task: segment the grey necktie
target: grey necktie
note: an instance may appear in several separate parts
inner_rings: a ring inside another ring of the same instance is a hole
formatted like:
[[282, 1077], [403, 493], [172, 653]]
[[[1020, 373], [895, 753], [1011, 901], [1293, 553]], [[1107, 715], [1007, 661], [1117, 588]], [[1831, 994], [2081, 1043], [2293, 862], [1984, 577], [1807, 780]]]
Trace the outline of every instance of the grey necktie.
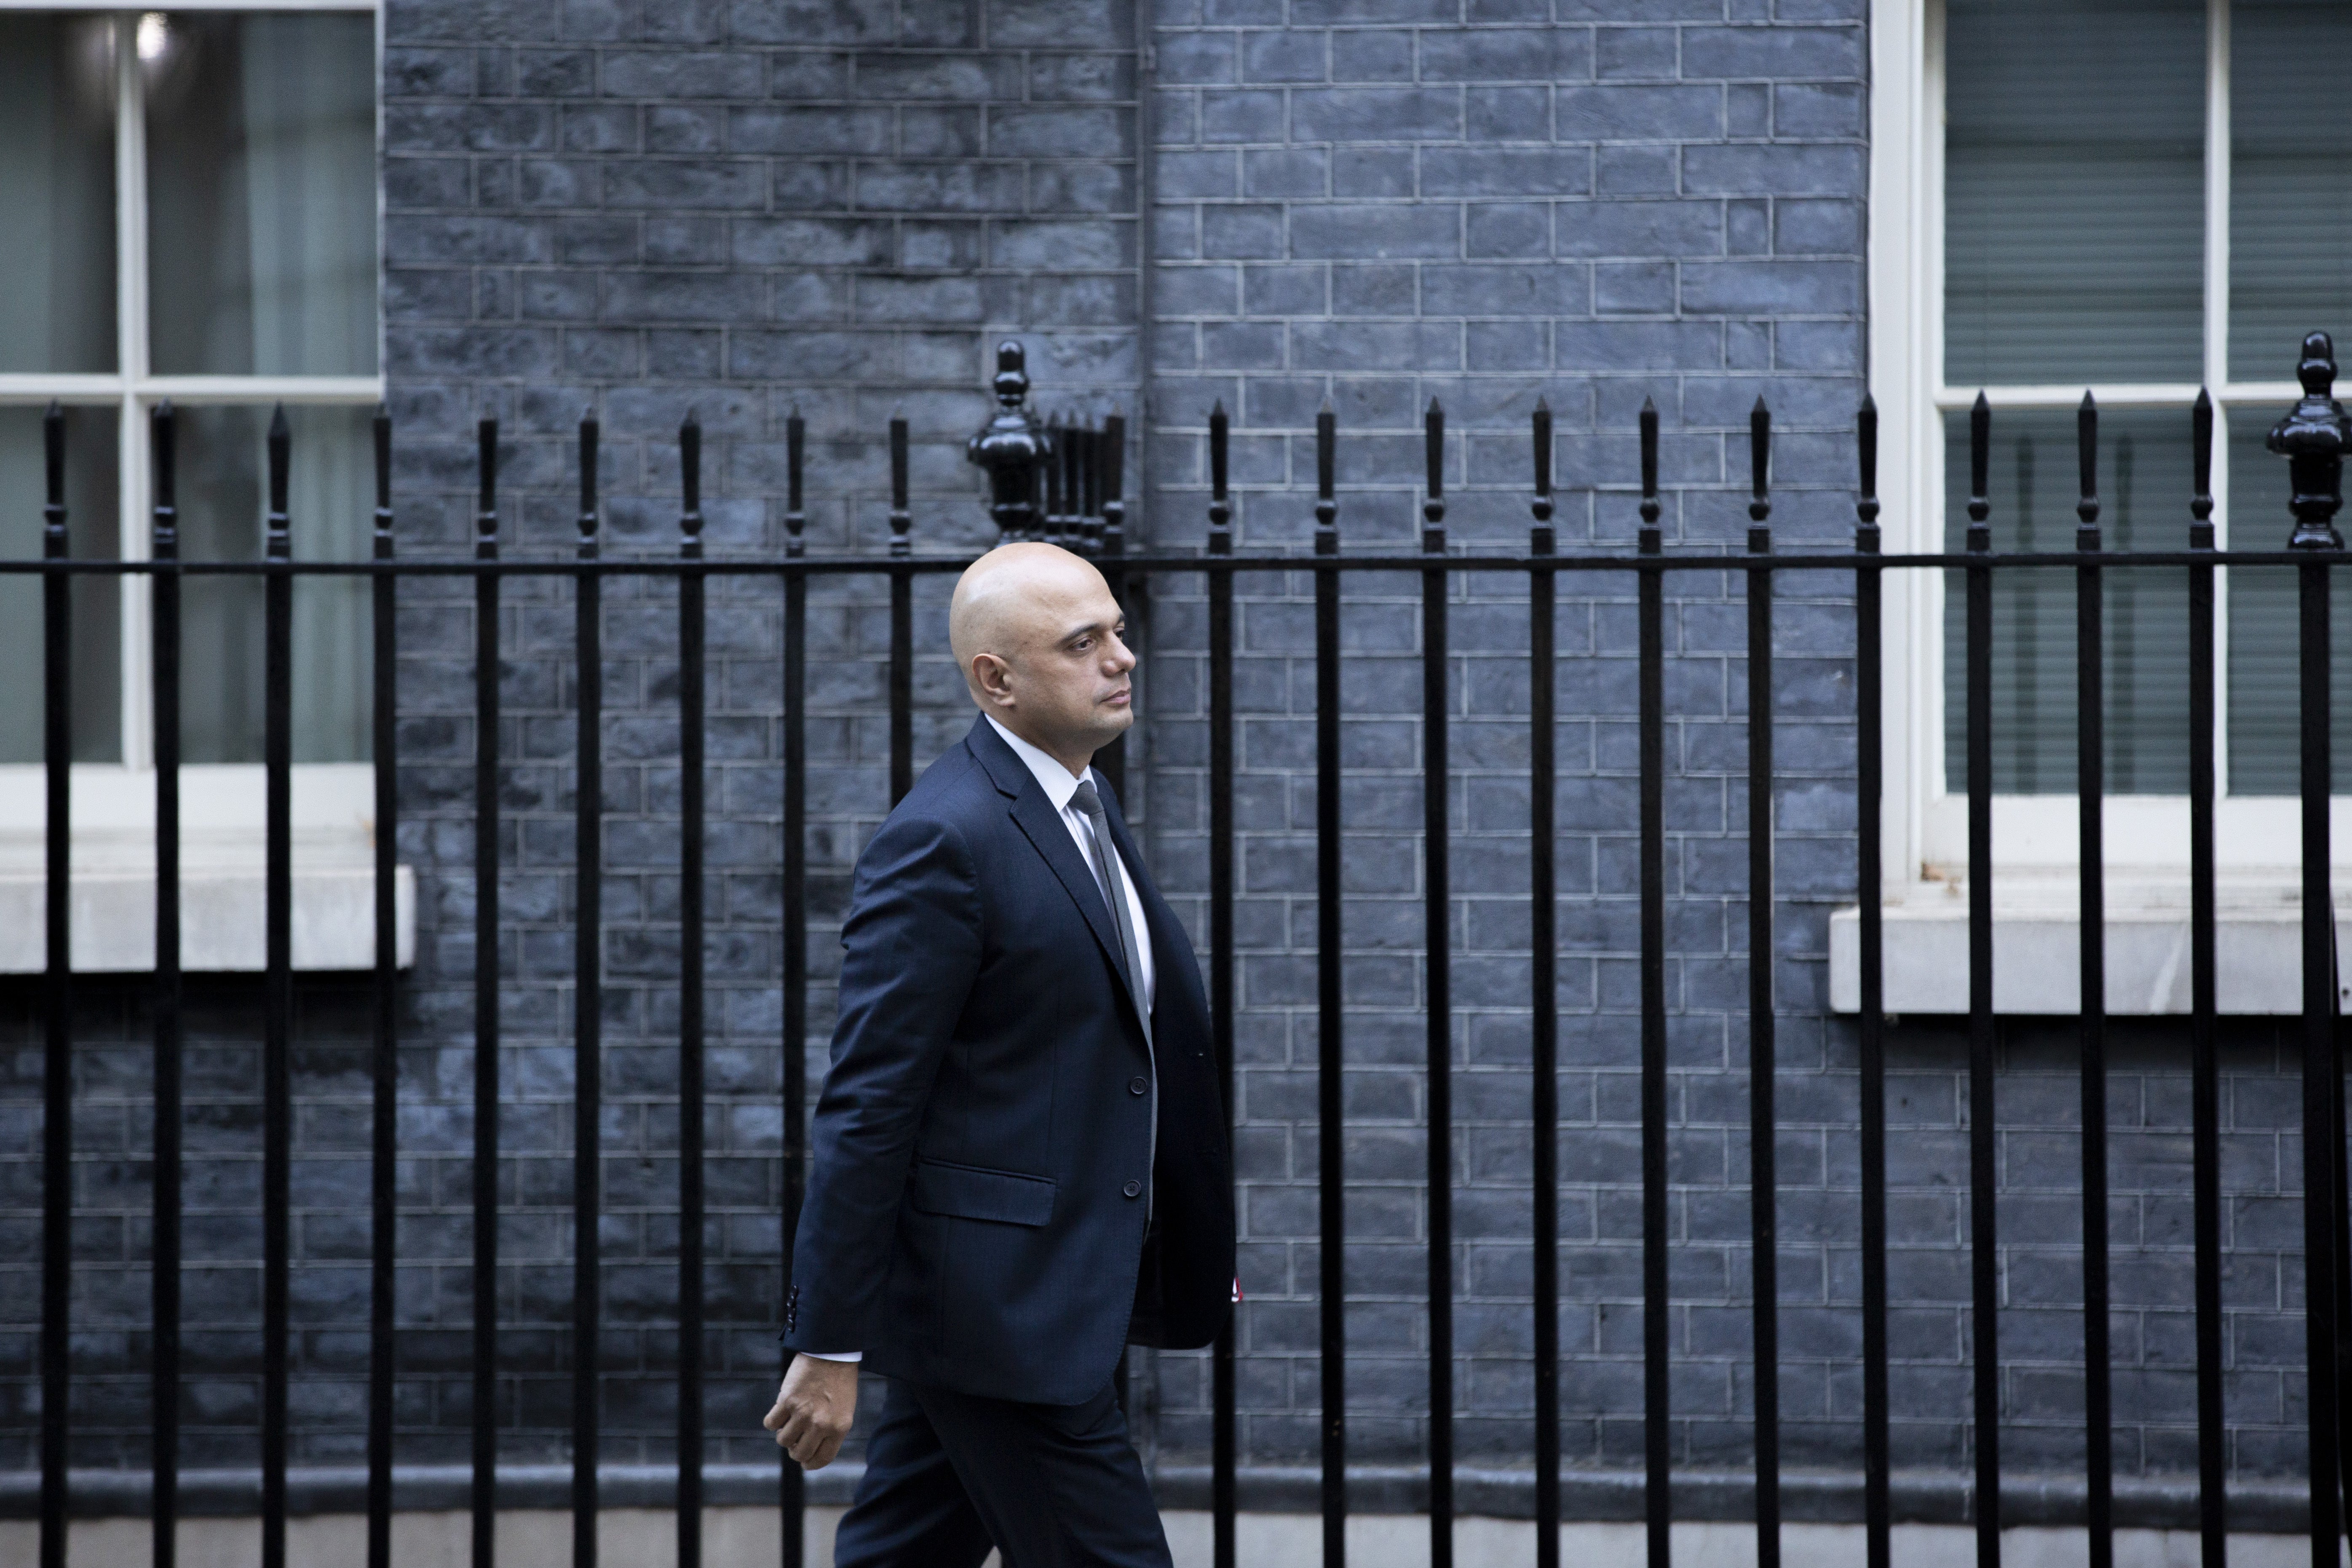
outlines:
[[1105, 810], [1091, 778], [1079, 783], [1072, 800], [1089, 826], [1095, 856], [1094, 870], [1104, 892], [1119, 941], [1124, 974], [1142, 1026], [1147, 1049], [1151, 1046], [1151, 1023], [1142, 987], [1142, 972], [1138, 937], [1131, 920], [1119, 858], [1112, 846]]
[[1119, 940], [1128, 988], [1141, 1024], [1148, 1057], [1151, 1062], [1151, 1129], [1144, 1193], [1147, 1225], [1156, 1198], [1150, 1174], [1155, 1172], [1158, 1129], [1156, 1065], [1150, 1010], [1142, 988], [1142, 971], [1137, 934], [1130, 916], [1120, 862], [1109, 835], [1105, 810], [1091, 778], [1081, 782], [1072, 798], [1088, 826], [1095, 854], [1095, 871], [1111, 911]]

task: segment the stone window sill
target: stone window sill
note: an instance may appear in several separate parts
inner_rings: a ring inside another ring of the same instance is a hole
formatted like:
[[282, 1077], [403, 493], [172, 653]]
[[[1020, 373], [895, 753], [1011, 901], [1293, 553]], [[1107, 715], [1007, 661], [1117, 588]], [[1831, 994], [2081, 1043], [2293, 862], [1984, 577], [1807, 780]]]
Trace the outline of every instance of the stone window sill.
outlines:
[[[250, 858], [184, 866], [182, 876], [182, 966], [185, 972], [257, 973], [265, 968], [265, 874], [257, 845]], [[375, 963], [374, 880], [373, 864], [310, 864], [299, 850], [292, 882], [291, 961], [297, 972], [369, 971]], [[70, 896], [71, 951], [76, 973], [142, 973], [154, 968], [155, 881], [151, 867], [76, 870]], [[0, 867], [0, 973], [38, 973], [46, 967], [46, 878], [39, 872]], [[411, 967], [415, 950], [415, 879], [412, 868], [402, 865], [395, 872], [396, 949], [399, 966]]]
[[[2071, 879], [2033, 876], [1995, 881], [1993, 1008], [2002, 1015], [2070, 1016], [2079, 1012], [2081, 921]], [[2216, 892], [2216, 1004], [2222, 1015], [2290, 1016], [2302, 1012], [2300, 891], [2283, 878], [2225, 881]], [[2118, 1017], [2186, 1015], [2190, 1009], [2190, 933], [2186, 881], [2110, 885], [2106, 918], [2106, 1011]], [[1883, 905], [1884, 1005], [1889, 1014], [1963, 1015], [1969, 1010], [1968, 890], [1959, 883], [1929, 883], [1891, 893]], [[1860, 1008], [1860, 910], [1850, 907], [1832, 913], [1830, 929], [1831, 1007], [1850, 1015]], [[2352, 973], [2346, 928], [2352, 905], [2338, 905], [2338, 973]], [[2340, 993], [2352, 1009], [2352, 986]]]
[[[182, 968], [190, 973], [258, 973], [265, 968], [265, 793], [262, 769], [250, 764], [192, 764], [180, 770]], [[373, 770], [366, 763], [296, 764], [290, 779], [293, 969], [315, 972], [370, 971], [375, 962]], [[154, 773], [109, 764], [74, 765], [70, 934], [73, 966], [78, 973], [143, 973], [154, 967]], [[38, 973], [46, 967], [45, 773], [38, 766], [0, 766], [0, 973]], [[415, 873], [404, 865], [394, 873], [395, 939], [400, 967], [415, 961]]]

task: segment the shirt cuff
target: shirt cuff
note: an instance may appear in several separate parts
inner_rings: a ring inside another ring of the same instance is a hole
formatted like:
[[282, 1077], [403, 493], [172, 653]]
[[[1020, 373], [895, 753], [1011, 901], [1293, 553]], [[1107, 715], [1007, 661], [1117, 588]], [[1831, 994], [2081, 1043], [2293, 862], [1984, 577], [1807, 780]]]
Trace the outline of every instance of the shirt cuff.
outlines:
[[820, 1352], [804, 1351], [798, 1353], [826, 1361], [856, 1363], [862, 1360], [862, 1352]]

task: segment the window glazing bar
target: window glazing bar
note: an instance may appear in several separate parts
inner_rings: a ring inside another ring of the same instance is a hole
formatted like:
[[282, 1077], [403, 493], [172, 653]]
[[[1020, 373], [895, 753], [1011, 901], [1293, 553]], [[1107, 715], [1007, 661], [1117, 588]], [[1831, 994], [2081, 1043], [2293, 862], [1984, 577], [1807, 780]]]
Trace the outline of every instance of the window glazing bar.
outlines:
[[[202, 9], [213, 12], [310, 12], [331, 11], [373, 13], [379, 9], [377, 0], [208, 0]], [[89, 3], [86, 0], [0, 0], [0, 12], [23, 11], [58, 13], [120, 12], [120, 4]]]
[[[2206, 382], [2210, 385], [2226, 387], [2229, 370], [2231, 170], [2231, 166], [2230, 0], [2208, 0], [2206, 112], [2204, 177], [2204, 243], [2203, 348]], [[2292, 401], [2297, 392], [2288, 392], [2285, 400]]]
[[[135, 47], [136, 16], [122, 13], [113, 22], [116, 81], [116, 259], [118, 353], [115, 380], [126, 390], [147, 372], [147, 296], [148, 290], [143, 86]], [[142, 577], [125, 577], [120, 585], [120, 668], [122, 673], [120, 754], [125, 767], [152, 767], [152, 693], [149, 682], [150, 583]], [[150, 540], [142, 525], [150, 502], [143, 410], [135, 397], [122, 395], [119, 406], [119, 552], [123, 560], [145, 560]]]
[[151, 402], [168, 399], [177, 403], [257, 403], [366, 404], [383, 399], [386, 384], [382, 376], [184, 376], [132, 377], [106, 374], [0, 373], [0, 404], [45, 404], [53, 400], [83, 405], [103, 405], [129, 395]]
[[133, 395], [146, 400], [170, 399], [182, 404], [268, 402], [372, 405], [386, 397], [385, 380], [380, 376], [302, 376], [205, 375], [199, 376], [142, 376], [130, 388]]
[[2111, 409], [2126, 408], [2187, 409], [2193, 405], [2201, 389], [2196, 384], [2089, 384], [2072, 383], [1958, 388], [1940, 386], [1934, 395], [1937, 412], [1965, 411], [1973, 407], [1979, 395], [1995, 411], [2044, 409], [2068, 411], [2077, 407], [2087, 390], [2101, 406]]

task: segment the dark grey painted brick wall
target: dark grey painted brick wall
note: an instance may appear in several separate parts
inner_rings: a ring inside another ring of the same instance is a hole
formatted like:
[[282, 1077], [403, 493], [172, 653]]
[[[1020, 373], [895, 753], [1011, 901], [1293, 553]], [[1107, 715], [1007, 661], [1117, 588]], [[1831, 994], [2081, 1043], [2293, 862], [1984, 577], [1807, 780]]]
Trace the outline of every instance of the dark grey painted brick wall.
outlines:
[[[961, 444], [985, 416], [987, 344], [1018, 331], [1041, 375], [1096, 410], [1133, 387], [1136, 331], [1134, 46], [1118, 4], [854, 0], [837, 5], [540, 6], [395, 5], [386, 67], [387, 296], [391, 372], [411, 446], [409, 537], [446, 550], [465, 537], [464, 430], [487, 412], [516, 427], [511, 541], [530, 552], [569, 542], [565, 427], [591, 404], [605, 419], [614, 543], [627, 552], [674, 548], [675, 423], [690, 407], [706, 426], [710, 551], [774, 554], [783, 544], [784, 417], [796, 404], [810, 419], [813, 551], [879, 551], [887, 534], [881, 431], [895, 411], [910, 421], [919, 547], [969, 551], [987, 538]], [[755, 1423], [773, 1386], [780, 1162], [781, 598], [772, 581], [715, 583], [710, 615], [710, 1272], [713, 1461], [772, 1452]], [[606, 626], [606, 1230], [613, 1459], [667, 1454], [675, 1280], [677, 805], [674, 590], [616, 591]], [[500, 959], [518, 1205], [506, 1221], [517, 1346], [516, 1452], [557, 1451], [568, 1269], [571, 624], [567, 590], [518, 586], [506, 637], [508, 923]], [[468, 604], [420, 589], [404, 611], [404, 846], [425, 886], [413, 1005], [438, 1058], [415, 1075], [417, 1319], [456, 1331], [470, 1308], [465, 1221], [447, 1213], [464, 1185], [470, 965]], [[819, 584], [811, 600], [811, 797], [816, 973], [829, 975], [843, 872], [887, 803], [879, 655], [887, 644], [877, 584]], [[952, 666], [933, 657], [921, 672], [923, 760], [957, 734]], [[420, 1415], [419, 1458], [457, 1440], [458, 1390]], [[942, 581], [920, 587], [919, 646], [943, 651]]]
[[[1458, 542], [1515, 545], [1526, 522], [1526, 415], [1539, 394], [1559, 418], [1563, 547], [1626, 546], [1633, 527], [1634, 412], [1649, 397], [1664, 416], [1670, 549], [1737, 548], [1746, 409], [1770, 399], [1780, 429], [1775, 526], [1782, 544], [1837, 544], [1851, 524], [1845, 434], [1861, 389], [1864, 37], [1858, 0], [1157, 0], [1155, 142], [1139, 171], [1130, 13], [1093, 0], [394, 5], [386, 13], [386, 300], [405, 550], [464, 548], [472, 420], [503, 419], [510, 551], [568, 553], [567, 441], [588, 405], [605, 424], [606, 536], [618, 553], [675, 549], [675, 424], [690, 406], [709, 430], [709, 540], [715, 554], [777, 552], [782, 542], [782, 418], [807, 414], [812, 549], [878, 551], [885, 534], [877, 437], [894, 407], [914, 432], [919, 550], [967, 551], [986, 541], [961, 440], [985, 412], [986, 345], [1016, 332], [1030, 347], [1042, 404], [1096, 414], [1139, 395], [1138, 345], [1154, 343], [1142, 527], [1160, 546], [1198, 542], [1213, 399], [1235, 416], [1234, 471], [1244, 548], [1301, 543], [1315, 406], [1329, 397], [1342, 427], [1342, 526], [1349, 548], [1408, 546], [1417, 521], [1419, 409], [1450, 412], [1450, 524]], [[1740, 584], [1712, 574], [1672, 581], [1668, 637], [1677, 1462], [1739, 1463], [1748, 1444], [1744, 823]], [[1622, 583], [1570, 575], [1560, 588], [1563, 1346], [1571, 1465], [1639, 1460], [1632, 617]], [[1350, 1402], [1355, 1452], [1410, 1463], [1424, 1443], [1422, 970], [1417, 584], [1358, 579], [1346, 615]], [[1239, 668], [1244, 1457], [1281, 1464], [1315, 1452], [1312, 650], [1304, 583], [1246, 580]], [[1529, 1377], [1524, 591], [1508, 580], [1457, 583], [1451, 657], [1461, 1442], [1466, 1457], [1525, 1455]], [[1852, 891], [1851, 637], [1843, 584], [1792, 577], [1781, 588], [1780, 688], [1780, 1157], [1786, 1453], [1794, 1467], [1856, 1461], [1859, 1354], [1853, 1039], [1822, 1018], [1824, 916]], [[610, 1458], [667, 1455], [675, 1280], [677, 777], [673, 592], [615, 584], [606, 624], [607, 1387]], [[779, 1121], [780, 610], [774, 586], [714, 585], [710, 618], [712, 1459], [765, 1453], [752, 1427], [772, 1378]], [[467, 1415], [471, 603], [462, 586], [410, 584], [403, 599], [402, 852], [422, 879], [403, 1066], [402, 1458], [455, 1460]], [[562, 1454], [570, 1185], [571, 605], [562, 584], [518, 582], [507, 593], [502, 969], [507, 1372], [515, 1458]], [[2080, 1457], [2074, 1079], [2063, 1028], [2020, 1025], [2001, 1079], [2008, 1456], [2018, 1470], [2062, 1469]], [[142, 1452], [147, 1143], [145, 1027], [135, 985], [89, 987], [79, 1061], [78, 1460], [135, 1463]], [[2115, 1126], [2119, 1464], [2127, 1473], [2189, 1469], [2185, 1047], [2151, 1026], [2118, 1048]], [[1901, 1031], [1892, 1114], [1898, 1464], [1954, 1474], [1966, 1461], [1965, 1075], [1947, 1031]], [[203, 987], [191, 1069], [191, 1454], [248, 1457], [257, 1393], [254, 988]], [[2225, 1105], [2234, 1463], [2275, 1475], [2298, 1462], [2297, 1241], [2292, 1072], [2285, 1046], [2249, 1026], [2231, 1046]], [[305, 985], [299, 1171], [299, 1460], [346, 1463], [358, 1451], [362, 997], [330, 981]], [[812, 953], [820, 1055], [844, 869], [878, 818], [885, 736], [880, 600], [869, 585], [812, 595]], [[1146, 825], [1156, 871], [1204, 933], [1205, 699], [1198, 579], [1169, 578], [1139, 602], [1147, 723], [1133, 747], [1130, 811]], [[0, 1230], [19, 1257], [37, 1227], [38, 1034], [30, 990], [9, 988]], [[31, 1460], [34, 1276], [0, 1274], [0, 1467]], [[1205, 1363], [1146, 1358], [1142, 1427], [1161, 1456], [1197, 1460], [1207, 1447]], [[940, 653], [945, 582], [918, 589], [919, 761], [964, 727], [953, 671]], [[1149, 173], [1156, 319], [1139, 331], [1138, 173]]]
[[[1437, 397], [1450, 416], [1450, 527], [1463, 542], [1513, 547], [1527, 540], [1528, 417], [1539, 395], [1558, 418], [1563, 548], [1632, 542], [1634, 413], [1650, 397], [1664, 417], [1669, 548], [1727, 549], [1744, 528], [1745, 418], [1759, 395], [1779, 412], [1781, 537], [1832, 543], [1850, 527], [1842, 430], [1860, 395], [1864, 33], [1851, 5], [1776, 20], [1748, 6], [1164, 0], [1160, 11], [1157, 380], [1161, 537], [1201, 515], [1204, 412], [1217, 399], [1234, 414], [1240, 536], [1259, 547], [1306, 538], [1313, 410], [1328, 396], [1341, 424], [1342, 538], [1360, 548], [1414, 545], [1422, 408]], [[1578, 1466], [1637, 1462], [1640, 1439], [1635, 1074], [1632, 618], [1622, 579], [1569, 578], [1559, 623], [1562, 1136], [1566, 1455]], [[1344, 619], [1349, 904], [1351, 1440], [1367, 1457], [1406, 1460], [1424, 1445], [1425, 1235], [1417, 587], [1408, 578], [1360, 595]], [[1452, 634], [1456, 1144], [1461, 1442], [1481, 1456], [1524, 1454], [1532, 1401], [1528, 1293], [1526, 601], [1521, 584], [1458, 582]], [[1676, 1119], [1679, 1458], [1728, 1464], [1745, 1448], [1744, 883], [1744, 633], [1736, 579], [1674, 578], [1668, 630]], [[1300, 584], [1258, 583], [1242, 610], [1243, 1085], [1246, 1430], [1253, 1448], [1303, 1459], [1317, 1445], [1312, 1005], [1311, 648]], [[1780, 616], [1781, 984], [1792, 1205], [1832, 1205], [1833, 1044], [1818, 1021], [1826, 909], [1851, 887], [1850, 633], [1835, 584], [1789, 583]], [[1790, 1458], [1828, 1459], [1841, 1444], [1827, 1385], [1835, 1347], [1801, 1327], [1836, 1300], [1825, 1245], [1790, 1252]], [[1163, 768], [1159, 830], [1199, 889], [1200, 773]], [[1202, 1377], [1171, 1386], [1167, 1438], [1205, 1432]], [[1202, 757], [1202, 728], [1162, 698], [1163, 757]]]

